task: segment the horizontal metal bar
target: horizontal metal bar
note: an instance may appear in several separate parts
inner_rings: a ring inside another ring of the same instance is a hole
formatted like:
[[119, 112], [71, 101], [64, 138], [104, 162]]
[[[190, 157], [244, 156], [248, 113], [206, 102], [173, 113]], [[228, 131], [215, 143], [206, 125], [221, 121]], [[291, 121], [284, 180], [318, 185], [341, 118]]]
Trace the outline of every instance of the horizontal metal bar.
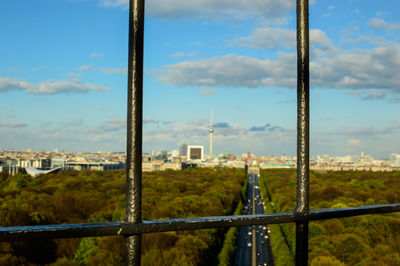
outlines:
[[371, 205], [349, 208], [339, 208], [325, 209], [315, 210], [311, 210], [308, 216], [308, 220], [320, 220], [337, 218], [341, 218], [357, 216], [361, 215], [374, 214], [384, 213], [399, 212], [400, 210], [400, 203], [396, 203], [394, 204]]
[[181, 219], [155, 220], [150, 220], [144, 221], [140, 224], [119, 222], [102, 223], [70, 224], [51, 225], [29, 226], [5, 227], [0, 228], [0, 242], [18, 241], [38, 239], [68, 238], [102, 236], [123, 235], [125, 236], [146, 233], [189, 230], [225, 227], [236, 227], [254, 225], [279, 224], [279, 223], [300, 222], [315, 220], [349, 217], [368, 214], [374, 214], [396, 212], [400, 212], [400, 203], [395, 204], [375, 205], [364, 206], [352, 208], [330, 209], [313, 210], [307, 213], [297, 213], [293, 212], [275, 213], [251, 215], [227, 216], [204, 217]]

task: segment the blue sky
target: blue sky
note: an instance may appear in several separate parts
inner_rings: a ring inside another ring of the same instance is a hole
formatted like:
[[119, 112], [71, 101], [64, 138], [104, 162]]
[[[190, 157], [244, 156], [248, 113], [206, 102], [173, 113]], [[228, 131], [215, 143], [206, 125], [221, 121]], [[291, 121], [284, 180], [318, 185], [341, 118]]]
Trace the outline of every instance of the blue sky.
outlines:
[[[214, 152], [222, 152], [226, 150], [239, 154], [249, 151], [258, 155], [296, 155], [296, 91], [295, 0], [244, 0], [240, 1], [214, 0], [147, 0], [146, 5], [144, 71], [144, 151], [177, 149], [180, 143], [203, 145], [208, 153], [208, 131], [211, 107], [214, 111]], [[80, 151], [125, 151], [126, 129], [126, 90], [128, 0], [14, 0], [0, 2], [0, 149], [20, 149]], [[310, 4], [311, 78], [310, 112], [311, 154], [328, 154], [337, 155], [367, 153], [379, 158], [388, 158], [391, 152], [400, 153], [400, 137], [400, 14], [400, 2], [396, 0], [373, 1], [369, 0], [314, 1]]]

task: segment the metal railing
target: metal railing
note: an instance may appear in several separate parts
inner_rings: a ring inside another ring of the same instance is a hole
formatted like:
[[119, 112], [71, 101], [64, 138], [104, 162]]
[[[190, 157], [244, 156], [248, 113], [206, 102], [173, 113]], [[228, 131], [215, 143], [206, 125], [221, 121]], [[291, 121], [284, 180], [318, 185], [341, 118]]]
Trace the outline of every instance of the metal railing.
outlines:
[[400, 203], [339, 209], [309, 210], [309, 43], [308, 0], [297, 0], [297, 51], [298, 57], [297, 70], [298, 74], [297, 91], [297, 203], [293, 212], [266, 214], [191, 218], [185, 219], [151, 220], [142, 220], [141, 213], [142, 174], [141, 170], [142, 150], [143, 77], [144, 0], [130, 0], [129, 13], [129, 40], [128, 73], [127, 140], [126, 185], [126, 218], [120, 222], [28, 226], [6, 227], [0, 228], [0, 242], [42, 239], [87, 237], [121, 235], [125, 236], [125, 265], [140, 265], [141, 247], [141, 235], [145, 233], [225, 227], [231, 227], [296, 222], [296, 254], [295, 259], [296, 265], [308, 265], [308, 221], [326, 219], [350, 217], [359, 215], [385, 213], [400, 211]]

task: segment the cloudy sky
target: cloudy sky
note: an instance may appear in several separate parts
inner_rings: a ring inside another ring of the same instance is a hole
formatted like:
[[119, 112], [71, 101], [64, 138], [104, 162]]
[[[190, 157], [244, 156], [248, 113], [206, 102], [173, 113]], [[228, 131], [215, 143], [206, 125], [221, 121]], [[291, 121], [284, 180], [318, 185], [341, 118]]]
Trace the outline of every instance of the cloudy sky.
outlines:
[[[223, 152], [227, 149], [236, 154], [251, 152], [258, 155], [296, 155], [296, 93], [295, 0], [147, 0], [145, 24], [144, 128], [144, 151], [177, 149], [180, 143], [203, 145], [208, 154], [208, 131], [211, 109], [214, 109], [214, 152]], [[127, 0], [14, 0], [0, 2], [0, 149], [34, 149], [76, 151], [125, 151], [126, 127], [126, 90], [128, 19]], [[326, 154], [337, 155], [367, 153], [379, 158], [388, 158], [391, 152], [400, 153], [400, 5], [398, 0], [377, 1], [373, 0], [310, 0], [311, 86], [310, 105], [311, 155]]]

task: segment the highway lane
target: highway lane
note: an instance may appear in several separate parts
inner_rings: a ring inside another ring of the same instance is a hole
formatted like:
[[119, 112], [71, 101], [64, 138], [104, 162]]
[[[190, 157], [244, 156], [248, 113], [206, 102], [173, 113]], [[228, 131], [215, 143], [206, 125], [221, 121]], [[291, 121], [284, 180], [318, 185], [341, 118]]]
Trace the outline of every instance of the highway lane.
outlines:
[[[252, 260], [251, 256], [252, 250], [252, 232], [251, 227], [241, 227], [239, 232], [238, 249], [236, 257], [236, 265], [251, 265]], [[244, 207], [246, 212], [251, 213], [252, 207], [252, 202], [250, 199], [254, 198], [252, 196], [253, 190], [251, 189], [253, 186], [253, 180], [249, 175], [249, 180], [246, 203]]]
[[[241, 227], [239, 235], [238, 250], [236, 260], [236, 265], [273, 265], [273, 259], [269, 239], [269, 227], [266, 225], [260, 225], [256, 226]], [[254, 174], [249, 174], [249, 187], [247, 195], [247, 201], [244, 209], [250, 214], [260, 214], [264, 213], [264, 205], [258, 185], [258, 175]]]
[[[270, 227], [267, 225], [256, 225], [256, 234], [257, 238], [256, 243], [257, 257], [256, 261], [256, 265], [273, 265], [273, 259], [270, 244], [269, 233], [270, 235]], [[264, 213], [264, 205], [260, 190], [258, 184], [259, 184], [258, 180], [259, 176], [254, 174], [254, 194], [255, 210], [255, 214], [260, 214]]]

